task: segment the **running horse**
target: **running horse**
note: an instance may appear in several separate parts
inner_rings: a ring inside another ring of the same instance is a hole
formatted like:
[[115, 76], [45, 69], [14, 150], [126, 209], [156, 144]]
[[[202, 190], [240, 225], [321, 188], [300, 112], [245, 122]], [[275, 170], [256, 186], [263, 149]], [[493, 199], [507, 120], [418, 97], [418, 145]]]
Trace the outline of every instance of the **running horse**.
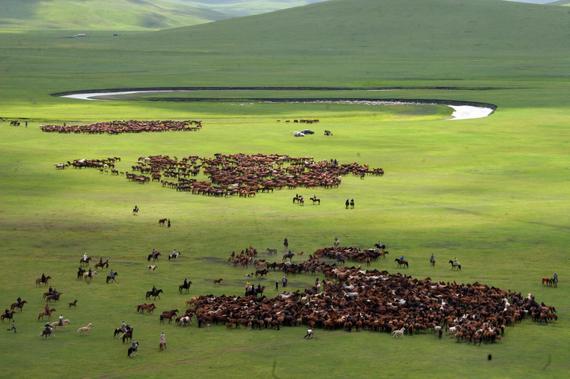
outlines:
[[152, 297], [156, 300], [156, 298], [159, 298], [160, 300], [160, 294], [164, 292], [163, 291], [162, 289], [152, 289], [154, 290], [147, 291], [146, 294], [145, 298], [147, 299], [151, 299], [149, 298]]
[[160, 322], [162, 323], [165, 321], [163, 320], [168, 320], [169, 323], [171, 323], [172, 319], [176, 317], [179, 311], [178, 309], [174, 309], [176, 310], [165, 311], [161, 313], [160, 318]]

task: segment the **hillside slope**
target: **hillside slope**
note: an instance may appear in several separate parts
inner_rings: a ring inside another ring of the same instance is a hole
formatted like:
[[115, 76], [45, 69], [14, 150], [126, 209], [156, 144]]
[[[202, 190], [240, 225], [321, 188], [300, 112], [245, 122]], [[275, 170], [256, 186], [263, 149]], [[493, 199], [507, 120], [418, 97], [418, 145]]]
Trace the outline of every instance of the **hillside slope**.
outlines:
[[154, 30], [199, 24], [240, 16], [268, 12], [289, 7], [299, 6], [323, 0], [256, 0], [250, 1], [238, 0], [75, 0], [0, 0], [0, 31], [61, 29], [72, 30]]

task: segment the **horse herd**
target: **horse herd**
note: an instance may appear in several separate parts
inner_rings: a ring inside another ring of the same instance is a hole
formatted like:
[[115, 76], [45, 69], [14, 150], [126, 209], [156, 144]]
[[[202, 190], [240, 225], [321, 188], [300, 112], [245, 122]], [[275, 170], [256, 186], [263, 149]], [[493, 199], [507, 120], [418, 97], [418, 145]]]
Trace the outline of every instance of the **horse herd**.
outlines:
[[146, 121], [136, 120], [118, 120], [120, 121], [100, 122], [91, 124], [75, 125], [41, 125], [41, 131], [51, 133], [63, 133], [68, 134], [72, 133], [95, 134], [113, 134], [132, 133], [155, 132], [184, 131], [199, 131], [202, 127], [202, 122], [198, 120], [175, 121], [171, 120]]
[[[144, 184], [153, 181], [160, 182], [163, 187], [175, 189], [179, 191], [208, 196], [223, 197], [231, 196], [252, 197], [261, 192], [272, 192], [279, 189], [300, 187], [311, 188], [317, 187], [330, 188], [337, 187], [341, 182], [341, 176], [352, 174], [362, 178], [367, 175], [383, 176], [384, 172], [381, 168], [372, 168], [357, 163], [341, 164], [335, 159], [327, 161], [317, 161], [309, 157], [300, 157], [296, 158], [286, 155], [270, 154], [236, 154], [230, 155], [216, 154], [214, 158], [191, 156], [180, 159], [176, 157], [160, 156], [140, 157], [130, 172], [123, 172], [127, 179], [137, 183]], [[124, 174], [115, 168], [116, 157], [107, 159], [81, 160], [57, 164], [56, 168], [63, 169], [69, 166], [77, 168], [89, 167], [97, 168], [102, 172], [109, 172], [114, 175]], [[202, 180], [194, 178], [202, 173], [210, 180]], [[310, 200], [320, 204], [320, 200], [315, 196]]]
[[[244, 296], [198, 296], [186, 301], [186, 310], [170, 309], [160, 313], [159, 320], [185, 327], [190, 326], [195, 318], [199, 327], [215, 324], [225, 324], [228, 328], [247, 327], [256, 329], [306, 325], [310, 328], [381, 331], [392, 333], [395, 337], [429, 331], [441, 332], [445, 331], [459, 340], [475, 343], [496, 342], [503, 336], [505, 328], [527, 317], [539, 323], [547, 323], [557, 319], [555, 308], [537, 302], [530, 293], [525, 297], [518, 293], [477, 283], [463, 284], [416, 279], [405, 275], [339, 265], [347, 261], [367, 262], [385, 257], [388, 252], [384, 244], [378, 242], [373, 249], [360, 249], [352, 247], [340, 247], [335, 243], [334, 247], [321, 248], [300, 263], [292, 263], [294, 253], [287, 250], [281, 263], [258, 259], [258, 251], [252, 247], [230, 255], [228, 261], [234, 265], [255, 266], [255, 277], [267, 276], [269, 270], [281, 271], [285, 274], [323, 274], [324, 280], [315, 279], [315, 285], [302, 291], [284, 292], [272, 298], [264, 296], [265, 286], [248, 284]], [[48, 304], [60, 300], [62, 293], [51, 287], [43, 295], [45, 306], [37, 319], [50, 318], [56, 310]], [[19, 299], [0, 316], [2, 320], [13, 319], [14, 312], [23, 308], [27, 301]], [[65, 326], [70, 320], [47, 323], [42, 336], [49, 337], [57, 326]], [[157, 307], [154, 303], [143, 303], [136, 306], [136, 312], [150, 315]], [[159, 300], [164, 290], [154, 287], [144, 295], [147, 300]], [[89, 267], [92, 259], [84, 255], [80, 260], [80, 271], [97, 272]], [[189, 293], [192, 282], [186, 278], [178, 288], [180, 295]], [[48, 286], [51, 278], [43, 273], [36, 281], [36, 287]], [[101, 257], [95, 265], [96, 269], [109, 268], [109, 260]], [[78, 334], [90, 334], [92, 323], [78, 329]], [[161, 254], [156, 249], [146, 259], [158, 260]], [[132, 328], [122, 332], [124, 339], [132, 339]], [[176, 260], [181, 254], [175, 250], [169, 257]], [[266, 249], [267, 255], [276, 255], [276, 249]], [[68, 306], [76, 306], [77, 299]]]

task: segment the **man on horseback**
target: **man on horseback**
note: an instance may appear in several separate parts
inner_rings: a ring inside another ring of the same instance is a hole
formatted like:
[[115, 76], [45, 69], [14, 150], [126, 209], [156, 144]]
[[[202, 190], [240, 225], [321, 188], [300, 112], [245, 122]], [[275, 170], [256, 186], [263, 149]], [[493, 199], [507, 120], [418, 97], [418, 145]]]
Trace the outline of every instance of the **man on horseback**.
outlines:
[[17, 331], [15, 324], [15, 320], [12, 318], [10, 326], [7, 330], [8, 331], [13, 331], [15, 334]]
[[430, 259], [430, 264], [435, 267], [436, 261], [435, 256], [432, 252]]
[[46, 277], [45, 273], [42, 273], [41, 278], [41, 282], [44, 283], [47, 281], [47, 277]]
[[59, 326], [63, 327], [64, 325], [64, 320], [63, 315], [60, 315], [58, 319], [58, 326]]
[[137, 215], [139, 211], [139, 207], [136, 205], [135, 205], [132, 212], [133, 212], [133, 215]]
[[189, 282], [188, 278], [184, 278], [183, 287], [184, 288], [188, 288], [189, 286]]

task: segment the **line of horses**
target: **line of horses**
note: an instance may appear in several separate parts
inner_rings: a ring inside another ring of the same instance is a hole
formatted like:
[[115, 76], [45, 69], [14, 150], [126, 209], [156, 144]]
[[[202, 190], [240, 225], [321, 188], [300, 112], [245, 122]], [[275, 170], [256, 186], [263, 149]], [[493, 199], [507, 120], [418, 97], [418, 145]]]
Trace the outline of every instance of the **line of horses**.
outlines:
[[198, 120], [186, 120], [182, 121], [170, 120], [155, 120], [151, 121], [135, 120], [115, 120], [117, 121], [99, 122], [90, 124], [74, 125], [41, 125], [41, 131], [51, 133], [62, 133], [67, 134], [71, 133], [94, 134], [112, 134], [154, 132], [187, 131], [199, 131], [202, 127], [202, 122]]

